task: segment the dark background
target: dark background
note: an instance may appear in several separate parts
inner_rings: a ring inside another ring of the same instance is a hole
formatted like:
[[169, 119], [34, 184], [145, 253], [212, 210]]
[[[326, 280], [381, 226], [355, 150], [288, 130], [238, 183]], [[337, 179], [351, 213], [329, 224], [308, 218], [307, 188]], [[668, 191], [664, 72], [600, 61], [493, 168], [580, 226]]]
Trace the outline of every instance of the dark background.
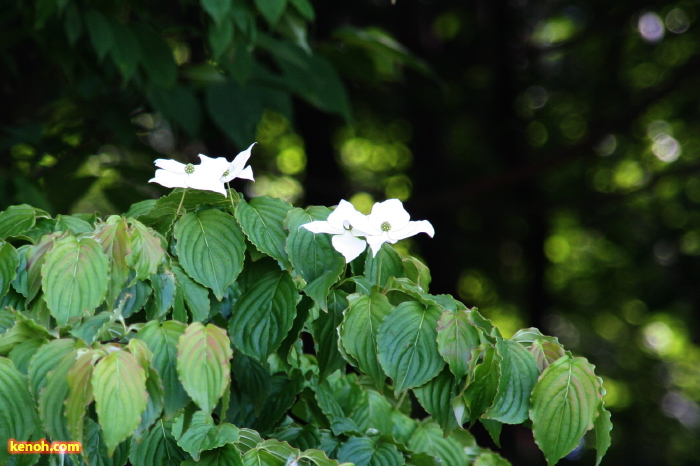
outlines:
[[[283, 2], [279, 12], [252, 1], [0, 1], [0, 208], [27, 202], [55, 214], [101, 210], [102, 214], [126, 211], [131, 203], [168, 192], [146, 182], [153, 176], [153, 160], [160, 157], [196, 162], [197, 153], [230, 158], [257, 140], [251, 161], [257, 183], [235, 185], [250, 195], [269, 194], [300, 204], [332, 205], [349, 198], [361, 209], [392, 196], [402, 199], [414, 219], [429, 219], [437, 231], [434, 240], [421, 235], [399, 245], [424, 259], [432, 271], [431, 293], [450, 293], [490, 318], [507, 335], [530, 325], [559, 338], [571, 352], [588, 357], [604, 380], [614, 428], [605, 464], [700, 464], [700, 286], [700, 132], [700, 34], [697, 1], [501, 1], [379, 0]], [[519, 465], [545, 464], [526, 429], [504, 429], [502, 455]], [[561, 463], [594, 464], [593, 451], [584, 448]], [[476, 428], [481, 444], [491, 444]]]

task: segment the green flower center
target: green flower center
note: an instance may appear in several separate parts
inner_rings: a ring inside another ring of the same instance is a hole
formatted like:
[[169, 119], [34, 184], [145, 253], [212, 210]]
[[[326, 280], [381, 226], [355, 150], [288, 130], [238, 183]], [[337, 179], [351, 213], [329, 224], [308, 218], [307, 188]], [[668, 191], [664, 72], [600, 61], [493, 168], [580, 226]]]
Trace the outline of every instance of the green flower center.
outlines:
[[383, 232], [389, 232], [391, 229], [391, 225], [389, 222], [385, 221], [383, 221], [380, 227]]
[[189, 163], [185, 166], [185, 173], [188, 174], [193, 174], [195, 171], [195, 167], [193, 164]]
[[222, 175], [224, 177], [228, 176], [230, 174], [230, 170], [226, 170]]

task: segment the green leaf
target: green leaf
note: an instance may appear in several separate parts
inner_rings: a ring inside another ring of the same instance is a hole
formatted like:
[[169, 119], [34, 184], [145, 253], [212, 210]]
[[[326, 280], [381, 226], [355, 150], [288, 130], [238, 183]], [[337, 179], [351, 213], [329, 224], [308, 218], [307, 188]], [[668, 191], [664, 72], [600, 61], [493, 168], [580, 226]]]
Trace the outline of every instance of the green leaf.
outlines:
[[224, 55], [234, 43], [234, 24], [232, 19], [228, 18], [220, 19], [208, 28], [208, 39], [211, 50], [212, 58], [217, 59]]
[[528, 419], [529, 401], [531, 391], [537, 380], [539, 371], [531, 353], [518, 343], [498, 338], [496, 349], [501, 358], [499, 366], [499, 379], [497, 393], [490, 408], [482, 415], [487, 418], [510, 424], [518, 424]]
[[6, 447], [9, 439], [23, 440], [28, 439], [34, 431], [37, 419], [35, 412], [34, 404], [27, 387], [27, 377], [20, 373], [9, 359], [0, 357], [0, 407], [0, 446], [0, 463], [5, 464], [10, 456]]
[[265, 19], [272, 28], [274, 28], [285, 9], [287, 5], [287, 0], [254, 0], [255, 5]]
[[463, 311], [445, 311], [442, 314], [438, 323], [437, 332], [437, 340], [438, 350], [440, 354], [448, 364], [450, 369], [457, 379], [464, 377], [467, 373], [469, 363], [473, 349], [477, 348], [480, 342], [478, 331], [470, 324], [468, 313]]
[[430, 271], [427, 266], [417, 259], [411, 256], [402, 259], [404, 273], [407, 278], [421, 288], [424, 292], [428, 291], [431, 280]]
[[48, 343], [47, 338], [38, 338], [35, 334], [34, 338], [24, 341], [16, 346], [8, 353], [8, 357], [19, 371], [25, 375], [27, 374], [30, 361], [39, 348]]
[[373, 429], [383, 434], [392, 435], [394, 424], [392, 421], [392, 414], [394, 408], [384, 395], [374, 390], [368, 389], [363, 390], [363, 398], [361, 402], [356, 403], [352, 412], [351, 417], [357, 424], [360, 430], [365, 432], [369, 429]]
[[173, 308], [177, 308], [178, 294], [186, 303], [191, 312], [194, 321], [203, 321], [209, 316], [210, 308], [209, 294], [207, 289], [193, 280], [185, 272], [174, 260], [172, 264], [172, 269], [175, 274], [176, 280], [176, 292], [173, 303]]
[[162, 380], [158, 372], [152, 367], [147, 367], [147, 373], [146, 386], [148, 394], [148, 400], [146, 409], [143, 414], [139, 425], [134, 434], [134, 438], [141, 440], [145, 432], [160, 418], [163, 411], [165, 402], [164, 395], [164, 389]]
[[240, 452], [236, 446], [232, 444], [228, 444], [224, 446], [210, 451], [203, 452], [200, 460], [196, 461], [192, 459], [186, 461], [182, 463], [182, 466], [243, 466], [244, 464]]
[[139, 443], [135, 438], [132, 441], [131, 453], [129, 459], [133, 466], [151, 466], [155, 464], [165, 466], [179, 466], [188, 456], [177, 444], [171, 433], [170, 424], [160, 419], [144, 436]]
[[222, 84], [211, 84], [206, 90], [206, 99], [209, 115], [219, 129], [240, 147], [247, 147], [255, 137], [255, 129], [262, 117], [263, 107], [260, 101], [253, 94], [245, 92], [236, 82], [232, 81]]
[[[74, 349], [67, 353], [65, 352], [52, 368], [46, 372], [45, 388], [38, 393], [38, 406], [39, 412], [45, 432], [55, 441], [64, 441], [71, 440], [71, 435], [65, 414], [65, 401], [68, 397], [70, 389], [67, 379], [67, 375], [75, 363], [77, 354], [77, 350]], [[30, 381], [36, 384], [32, 379], [32, 365], [30, 362]], [[45, 345], [40, 351], [50, 347], [50, 345]]]
[[78, 239], [72, 236], [56, 241], [54, 246], [46, 255], [41, 271], [44, 296], [51, 315], [55, 317], [59, 326], [65, 325], [70, 318], [93, 314], [96, 307], [104, 300], [107, 290], [109, 280], [108, 271], [108, 260], [97, 241], [88, 237]]
[[34, 226], [36, 222], [37, 213], [37, 209], [26, 204], [22, 204], [8, 207], [5, 211], [0, 213], [0, 239], [19, 235], [25, 232]]
[[315, 19], [315, 13], [312, 5], [309, 0], [290, 0], [291, 4], [293, 4], [299, 13], [307, 20], [312, 21]]
[[402, 303], [393, 309], [380, 325], [377, 337], [378, 357], [383, 369], [394, 380], [394, 390], [397, 394], [408, 388], [418, 387], [436, 376], [446, 363], [439, 355], [436, 341], [437, 335], [437, 326], [441, 313], [440, 308], [410, 301]]
[[11, 282], [17, 277], [17, 269], [20, 263], [20, 258], [18, 253], [11, 244], [0, 241], [0, 298], [2, 298], [7, 292], [10, 287]]
[[262, 409], [267, 399], [271, 389], [269, 372], [256, 360], [241, 353], [237, 353], [234, 358], [232, 375], [235, 381], [235, 385], [240, 389], [243, 394], [249, 398], [255, 409], [259, 413]]
[[84, 456], [88, 465], [93, 466], [123, 466], [126, 462], [128, 458], [130, 450], [130, 442], [123, 442], [118, 445], [114, 452], [110, 455], [104, 438], [103, 432], [98, 424], [91, 418], [87, 416], [86, 421], [87, 426], [84, 446], [83, 444]]
[[177, 251], [180, 263], [189, 276], [199, 283], [213, 290], [216, 297], [221, 300], [226, 289], [236, 278], [242, 269], [244, 259], [245, 245], [244, 239], [237, 224], [231, 216], [217, 210], [210, 209], [204, 211], [187, 213], [175, 224], [174, 233], [177, 243]]
[[334, 290], [329, 298], [328, 312], [320, 313], [319, 317], [315, 320], [310, 325], [314, 339], [316, 356], [318, 362], [319, 372], [319, 378], [322, 380], [335, 371], [344, 367], [346, 362], [342, 355], [338, 350], [339, 338], [338, 329], [343, 320], [343, 311], [347, 308], [348, 304], [345, 293], [338, 290]]
[[147, 318], [149, 321], [159, 319], [166, 315], [168, 311], [172, 306], [175, 298], [176, 288], [177, 286], [173, 270], [165, 269], [151, 276], [149, 280], [153, 290], [153, 294], [147, 306]]
[[375, 440], [365, 437], [350, 437], [347, 441], [340, 446], [337, 456], [338, 461], [344, 461], [353, 463], [357, 465], [378, 466], [398, 466], [406, 464], [404, 458], [395, 446], [387, 442], [380, 440]]
[[84, 18], [90, 40], [99, 60], [101, 62], [111, 49], [114, 43], [114, 35], [109, 22], [100, 12], [89, 8], [84, 14]]
[[437, 423], [431, 421], [427, 421], [422, 423], [415, 429], [408, 442], [408, 447], [415, 452], [420, 453], [425, 453], [436, 456], [440, 459], [442, 464], [447, 465], [455, 465], [470, 464], [470, 458], [466, 455], [467, 448], [476, 446], [476, 443], [471, 435], [465, 431], [458, 431], [449, 437], [444, 438], [443, 433]]
[[131, 249], [126, 258], [127, 264], [137, 272], [131, 284], [138, 280], [144, 280], [148, 278], [157, 271], [159, 265], [165, 256], [165, 252], [162, 246], [160, 237], [153, 229], [149, 228], [137, 220], [131, 218], [127, 220], [131, 227], [129, 230], [129, 239], [131, 243]]
[[93, 400], [93, 393], [91, 381], [95, 363], [99, 356], [98, 352], [91, 350], [81, 354], [67, 373], [66, 378], [69, 389], [68, 395], [65, 401], [65, 414], [69, 431], [73, 440], [83, 443], [84, 421], [86, 416], [85, 412], [87, 407]]
[[[351, 111], [347, 92], [345, 87], [333, 66], [324, 58], [318, 54], [309, 55], [302, 53], [305, 61], [301, 67], [294, 60], [298, 59], [299, 55], [294, 56], [291, 61], [287, 55], [277, 60], [278, 65], [282, 68], [284, 81], [304, 100], [324, 111], [337, 114], [346, 119], [350, 118]], [[278, 53], [277, 57], [282, 56]]]
[[170, 88], [174, 85], [177, 78], [177, 65], [173, 57], [173, 52], [163, 38], [149, 27], [143, 24], [136, 24], [133, 31], [139, 43], [142, 57], [141, 64], [151, 82], [158, 86]]
[[562, 345], [559, 343], [557, 338], [543, 335], [537, 328], [529, 328], [520, 330], [510, 339], [519, 343], [528, 348], [535, 358], [539, 371], [541, 372], [554, 362], [565, 355], [565, 351]]
[[301, 275], [308, 284], [329, 272], [336, 272], [338, 276], [345, 268], [345, 262], [343, 258], [333, 247], [331, 241], [332, 236], [324, 234], [315, 234], [300, 226], [318, 220], [324, 221], [332, 211], [325, 207], [312, 206], [304, 210], [299, 208], [295, 208], [289, 211], [285, 220], [285, 224], [289, 231], [286, 247], [291, 262], [296, 272]]
[[95, 235], [108, 259], [109, 265], [109, 280], [106, 298], [107, 304], [111, 306], [119, 296], [127, 281], [129, 274], [129, 268], [126, 258], [131, 250], [131, 243], [127, 231], [127, 224], [124, 218], [117, 216], [110, 216], [107, 221], [97, 228]]
[[325, 273], [305, 286], [303, 292], [315, 302], [323, 311], [328, 312], [328, 295], [332, 292], [331, 288], [339, 279], [342, 272], [330, 271]]
[[215, 425], [211, 415], [198, 410], [186, 421], [186, 414], [183, 413], [174, 420], [172, 428], [172, 433], [178, 443], [184, 450], [190, 454], [195, 461], [199, 460], [201, 451], [212, 450], [222, 446], [236, 442], [239, 438], [238, 430], [234, 425], [225, 422], [218, 425]]
[[481, 363], [477, 365], [470, 376], [469, 382], [464, 393], [464, 397], [466, 404], [469, 409], [471, 419], [475, 419], [481, 416], [493, 403], [494, 398], [498, 389], [499, 379], [499, 365], [502, 358], [493, 347], [488, 347], [483, 354], [483, 359]]
[[76, 341], [72, 339], [58, 339], [52, 341], [38, 349], [38, 350], [31, 359], [28, 369], [29, 386], [32, 397], [37, 401], [42, 390], [46, 385], [48, 372], [56, 368], [63, 357], [67, 354], [72, 352], [76, 345]]
[[238, 203], [235, 215], [247, 237], [256, 247], [260, 251], [272, 257], [282, 263], [286, 269], [291, 268], [285, 247], [287, 233], [282, 226], [287, 214], [292, 208], [291, 204], [280, 199], [270, 198], [265, 195], [251, 199], [249, 203], [242, 199]]
[[210, 414], [223, 394], [230, 381], [230, 361], [232, 357], [232, 352], [229, 339], [225, 331], [211, 324], [204, 326], [197, 321], [188, 326], [184, 333], [180, 336], [177, 347], [177, 369], [180, 381], [188, 394], [203, 412]]
[[232, 316], [229, 328], [231, 339], [237, 349], [247, 355], [263, 361], [278, 348], [292, 327], [293, 322], [296, 315], [296, 305], [300, 299], [295, 284], [287, 272], [268, 272], [243, 293], [234, 305], [232, 311]]
[[200, 0], [201, 6], [209, 15], [215, 23], [219, 23], [223, 19], [227, 17], [232, 6], [232, 0]]
[[114, 37], [114, 41], [110, 49], [111, 55], [124, 80], [127, 82], [133, 78], [137, 71], [137, 68], [142, 59], [139, 42], [129, 26], [122, 23], [115, 19], [109, 22]]
[[605, 409], [605, 408], [602, 402], [599, 407], [599, 414], [596, 419], [594, 429], [596, 437], [595, 443], [595, 447], [597, 451], [596, 456], [596, 466], [598, 466], [611, 444], [611, 438], [610, 433], [613, 427], [611, 421], [611, 413]]
[[67, 215], [57, 215], [55, 220], [54, 231], [60, 231], [67, 230], [71, 231], [75, 236], [83, 233], [91, 233], [94, 229], [92, 224], [78, 217]]
[[421, 405], [433, 418], [439, 424], [445, 435], [449, 435], [454, 430], [460, 427], [453, 411], [452, 404], [454, 398], [455, 378], [446, 366], [437, 376], [423, 385], [412, 390]]
[[292, 448], [289, 444], [280, 442], [274, 439], [270, 439], [262, 442], [246, 452], [243, 457], [243, 464], [246, 466], [256, 466], [260, 465], [271, 466], [285, 466], [289, 465], [289, 460], [297, 457], [300, 453], [298, 449]]
[[6, 311], [2, 313], [7, 317], [7, 322], [2, 324], [2, 327], [9, 326], [5, 332], [0, 335], [0, 355], [7, 354], [18, 345], [26, 341], [36, 338], [50, 338], [51, 334], [45, 328], [15, 311]]
[[[173, 88], [151, 87], [149, 94], [149, 98], [155, 107], [169, 120], [177, 124], [185, 130], [190, 137], [195, 137], [199, 132], [201, 127], [202, 113], [200, 101], [192, 88], [188, 86], [176, 84]], [[164, 216], [159, 223], [160, 227], [154, 227], [162, 234], [166, 234], [175, 219], [174, 215], [179, 202], [173, 206], [173, 211], [161, 211]], [[139, 217], [138, 213], [131, 210], [125, 216]], [[149, 200], [153, 204], [146, 204], [151, 208], [155, 207], [156, 200]], [[146, 209], [142, 215], [149, 213], [151, 209]], [[164, 232], [162, 228], [167, 228]]]
[[360, 369], [370, 377], [377, 388], [381, 389], [384, 385], [386, 377], [379, 362], [377, 351], [377, 341], [378, 329], [381, 323], [392, 310], [392, 306], [384, 295], [375, 292], [370, 296], [353, 294], [348, 297], [350, 305], [344, 314], [344, 320], [340, 327], [340, 336], [343, 347], [357, 362]]
[[53, 247], [58, 236], [56, 234], [44, 236], [36, 246], [30, 246], [27, 250], [27, 280], [26, 291], [27, 303], [31, 302], [38, 294], [42, 287], [42, 268], [46, 255]]
[[601, 387], [599, 379], [594, 375], [594, 367], [583, 358], [566, 356], [557, 360], [542, 373], [532, 392], [530, 414], [535, 441], [543, 452], [549, 465], [553, 465], [577, 447], [581, 438], [589, 430], [593, 428], [601, 401]]
[[383, 287], [387, 284], [387, 280], [391, 277], [395, 278], [403, 276], [403, 271], [402, 260], [400, 256], [392, 246], [388, 244], [383, 244], [375, 257], [371, 252], [367, 252], [364, 271], [365, 276], [372, 284], [376, 284]]
[[[99, 361], [94, 368], [92, 382], [98, 418], [110, 456], [119, 444], [128, 438], [138, 426], [147, 404], [146, 373], [133, 354], [124, 350], [120, 350], [111, 353]], [[120, 422], [113, 422], [118, 418]]]

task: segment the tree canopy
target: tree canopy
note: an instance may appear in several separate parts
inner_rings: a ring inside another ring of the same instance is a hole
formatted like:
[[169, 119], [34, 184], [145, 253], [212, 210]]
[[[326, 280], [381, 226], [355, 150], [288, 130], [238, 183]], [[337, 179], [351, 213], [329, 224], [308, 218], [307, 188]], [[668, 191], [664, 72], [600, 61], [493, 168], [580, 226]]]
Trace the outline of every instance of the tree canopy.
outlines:
[[[0, 153], [0, 209], [26, 202], [53, 214], [100, 210], [104, 215], [125, 210], [132, 203], [168, 192], [149, 183], [157, 157], [196, 162], [198, 153], [230, 157], [257, 141], [250, 162], [256, 173], [255, 185], [241, 185], [250, 196], [268, 194], [295, 203], [333, 205], [346, 198], [365, 211], [376, 201], [395, 197], [405, 202], [415, 218], [431, 220], [436, 240], [410, 239], [398, 245], [423, 258], [433, 271], [432, 292], [454, 294], [506, 331], [533, 325], [560, 339], [570, 350], [588, 357], [604, 380], [614, 425], [607, 463], [692, 464], [700, 461], [700, 293], [695, 282], [700, 268], [700, 132], [699, 5], [691, 0], [649, 2], [540, 0], [532, 1], [367, 0], [348, 2], [312, 2], [308, 0], [180, 0], [172, 2], [45, 0], [22, 2], [3, 1], [0, 19]], [[543, 464], [541, 453], [520, 430], [511, 430], [503, 441], [502, 454], [515, 464]]]

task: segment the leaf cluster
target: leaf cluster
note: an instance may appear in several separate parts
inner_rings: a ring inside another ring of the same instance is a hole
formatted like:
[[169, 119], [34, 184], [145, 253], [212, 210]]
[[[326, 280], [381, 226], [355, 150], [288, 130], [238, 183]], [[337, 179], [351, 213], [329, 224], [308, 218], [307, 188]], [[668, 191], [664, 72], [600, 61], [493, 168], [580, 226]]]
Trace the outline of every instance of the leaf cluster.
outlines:
[[[0, 419], [0, 444], [8, 439], [80, 441], [84, 451], [71, 460], [77, 464], [168, 464], [367, 465], [508, 464], [500, 455], [478, 446], [467, 428], [480, 421], [498, 445], [502, 424], [528, 425], [550, 465], [575, 449], [586, 432], [595, 431], [599, 462], [610, 444], [611, 417], [602, 404], [603, 386], [590, 363], [567, 352], [556, 339], [526, 328], [507, 340], [476, 308], [469, 309], [450, 296], [429, 294], [430, 270], [415, 257], [403, 257], [388, 243], [375, 256], [366, 252], [348, 266], [326, 235], [316, 235], [299, 226], [311, 221], [326, 219], [331, 210], [325, 207], [296, 208], [281, 200], [261, 196], [248, 201], [232, 190], [227, 198], [207, 192], [176, 190], [169, 196], [136, 204], [123, 216], [52, 216], [28, 205], [13, 206], [0, 214], [0, 400], [5, 408]], [[431, 415], [422, 420], [411, 417], [411, 396]], [[47, 456], [26, 456], [26, 464], [46, 464]], [[1, 451], [0, 461], [14, 460]]]

